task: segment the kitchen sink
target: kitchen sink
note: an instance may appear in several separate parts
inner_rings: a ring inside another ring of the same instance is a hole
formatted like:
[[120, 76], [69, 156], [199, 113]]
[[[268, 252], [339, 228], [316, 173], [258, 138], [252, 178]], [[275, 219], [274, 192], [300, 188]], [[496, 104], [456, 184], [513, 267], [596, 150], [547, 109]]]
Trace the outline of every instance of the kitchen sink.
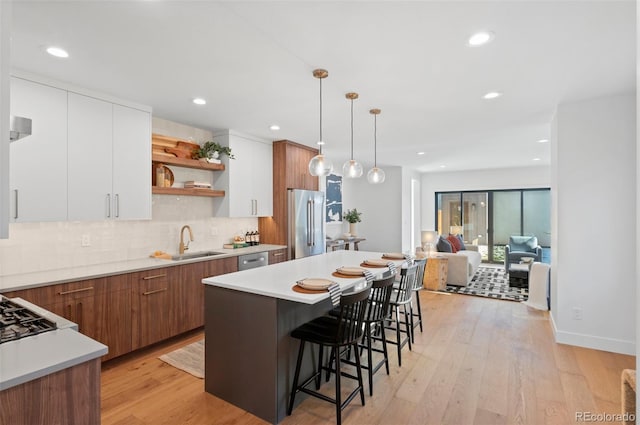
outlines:
[[224, 253], [217, 252], [211, 251], [205, 251], [201, 252], [187, 253], [179, 255], [175, 255], [171, 257], [171, 260], [177, 261], [184, 260], [214, 256], [219, 255], [223, 255]]

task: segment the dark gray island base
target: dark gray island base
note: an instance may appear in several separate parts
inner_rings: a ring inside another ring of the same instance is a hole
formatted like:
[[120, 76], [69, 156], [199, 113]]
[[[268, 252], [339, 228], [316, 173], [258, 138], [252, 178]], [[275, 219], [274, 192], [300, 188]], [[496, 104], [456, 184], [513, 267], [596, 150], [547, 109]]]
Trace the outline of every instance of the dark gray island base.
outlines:
[[[205, 291], [205, 391], [231, 403], [271, 423], [279, 423], [286, 415], [286, 408], [294, 372], [299, 341], [290, 337], [290, 332], [298, 326], [325, 313], [332, 308], [330, 300], [326, 299], [316, 304], [306, 304], [207, 285]], [[317, 359], [317, 350], [306, 349], [301, 377], [311, 376], [314, 362], [310, 358]], [[300, 402], [305, 397], [296, 397]]]
[[[366, 288], [365, 277], [339, 278], [331, 273], [342, 266], [358, 266], [367, 259], [380, 259], [382, 253], [342, 250], [252, 269], [203, 279], [205, 286], [205, 391], [233, 404], [271, 423], [279, 423], [286, 415], [286, 409], [290, 388], [295, 370], [299, 341], [290, 337], [290, 332], [297, 327], [324, 314], [332, 308], [328, 291], [323, 291], [309, 294], [296, 292], [292, 288], [298, 280], [310, 277], [328, 279], [339, 283], [344, 292]], [[317, 349], [306, 349], [300, 379], [311, 376], [317, 355]], [[387, 267], [377, 268], [366, 268], [376, 277], [388, 272]], [[390, 260], [399, 268], [404, 260]], [[304, 395], [295, 399], [301, 401], [305, 399]]]

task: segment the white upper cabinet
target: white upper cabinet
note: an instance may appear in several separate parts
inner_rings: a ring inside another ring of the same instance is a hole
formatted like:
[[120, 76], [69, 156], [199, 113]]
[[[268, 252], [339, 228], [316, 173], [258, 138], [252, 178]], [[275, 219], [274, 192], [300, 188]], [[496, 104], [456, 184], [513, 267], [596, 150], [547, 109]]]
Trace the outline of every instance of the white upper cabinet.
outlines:
[[67, 91], [16, 77], [12, 77], [10, 82], [11, 88], [10, 110], [12, 115], [30, 118], [32, 122], [32, 135], [10, 143], [10, 221], [17, 222], [62, 221], [67, 220]]
[[124, 219], [150, 219], [152, 215], [151, 180], [151, 118], [149, 112], [113, 104], [113, 190], [115, 205], [115, 218]]
[[69, 212], [68, 216], [69, 220], [100, 220], [113, 217], [112, 180], [112, 141], [113, 137], [112, 126], [113, 122], [112, 103], [74, 93], [69, 93], [68, 100], [68, 170], [69, 186], [68, 200]]
[[147, 112], [115, 104], [95, 98], [74, 93], [69, 93], [68, 106], [68, 142], [69, 164], [68, 170], [69, 186], [68, 200], [69, 210], [68, 214], [69, 220], [138, 219], [151, 219], [151, 153], [150, 114]]
[[227, 180], [226, 194], [224, 198], [219, 201], [221, 206], [218, 210], [218, 215], [227, 215], [231, 217], [248, 217], [269, 216], [273, 215], [273, 161], [272, 146], [271, 142], [259, 140], [251, 137], [230, 131], [216, 136], [213, 139], [222, 145], [230, 147], [235, 159], [224, 158], [227, 175], [220, 181]]

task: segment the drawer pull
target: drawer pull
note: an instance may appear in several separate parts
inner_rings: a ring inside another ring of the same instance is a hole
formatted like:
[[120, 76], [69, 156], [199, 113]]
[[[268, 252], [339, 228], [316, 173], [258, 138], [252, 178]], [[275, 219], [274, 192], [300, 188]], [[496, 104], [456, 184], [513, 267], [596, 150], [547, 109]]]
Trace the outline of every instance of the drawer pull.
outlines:
[[273, 256], [275, 257], [282, 256], [285, 254], [283, 253], [274, 253]]
[[143, 280], [149, 280], [164, 277], [166, 277], [166, 273], [162, 273], [164, 274], [160, 274], [151, 276], [147, 276], [143, 277]]
[[59, 295], [64, 295], [81, 292], [89, 291], [95, 289], [92, 287], [86, 287], [88, 288], [83, 288], [74, 290], [64, 291], [60, 292]]
[[153, 294], [162, 292], [167, 291], [167, 288], [163, 288], [161, 289], [150, 291], [145, 292], [141, 295], [151, 295]]

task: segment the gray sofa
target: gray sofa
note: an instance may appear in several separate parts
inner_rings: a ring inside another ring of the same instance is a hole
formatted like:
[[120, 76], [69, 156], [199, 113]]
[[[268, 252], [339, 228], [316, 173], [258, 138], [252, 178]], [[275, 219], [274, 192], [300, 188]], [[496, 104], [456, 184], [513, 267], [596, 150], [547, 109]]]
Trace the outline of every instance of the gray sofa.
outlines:
[[505, 271], [508, 272], [511, 264], [520, 262], [522, 257], [533, 257], [535, 262], [540, 262], [542, 258], [542, 249], [538, 244], [537, 236], [510, 236], [508, 245], [505, 246], [505, 258], [504, 256]]

